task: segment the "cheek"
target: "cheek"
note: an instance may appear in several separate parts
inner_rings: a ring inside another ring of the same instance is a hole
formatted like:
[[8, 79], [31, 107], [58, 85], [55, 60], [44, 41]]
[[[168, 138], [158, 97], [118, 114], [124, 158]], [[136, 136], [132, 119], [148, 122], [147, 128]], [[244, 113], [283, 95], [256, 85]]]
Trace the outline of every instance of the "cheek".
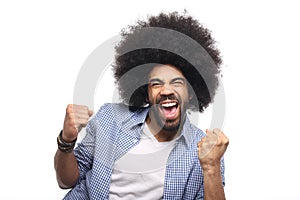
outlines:
[[179, 90], [178, 89], [177, 93], [180, 97], [183, 102], [188, 102], [189, 100], [189, 94], [187, 90], [183, 89]]
[[154, 91], [148, 88], [148, 100], [150, 103], [154, 102], [157, 95], [157, 92]]

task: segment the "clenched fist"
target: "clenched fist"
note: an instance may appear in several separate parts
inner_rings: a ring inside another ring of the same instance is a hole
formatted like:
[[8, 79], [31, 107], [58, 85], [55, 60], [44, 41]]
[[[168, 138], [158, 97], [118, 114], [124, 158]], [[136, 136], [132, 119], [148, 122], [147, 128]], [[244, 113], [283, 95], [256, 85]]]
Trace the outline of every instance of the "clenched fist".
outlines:
[[207, 130], [206, 133], [206, 137], [202, 138], [202, 139], [198, 144], [198, 155], [202, 168], [205, 170], [211, 167], [218, 166], [222, 157], [224, 154], [226, 150], [229, 143], [228, 139], [222, 131], [218, 129], [214, 129], [213, 131]]
[[81, 129], [87, 125], [89, 119], [92, 115], [94, 111], [91, 110], [86, 106], [81, 105], [69, 104], [66, 109], [66, 113], [64, 121], [63, 132], [62, 137], [64, 141], [69, 142], [70, 142], [76, 139]]

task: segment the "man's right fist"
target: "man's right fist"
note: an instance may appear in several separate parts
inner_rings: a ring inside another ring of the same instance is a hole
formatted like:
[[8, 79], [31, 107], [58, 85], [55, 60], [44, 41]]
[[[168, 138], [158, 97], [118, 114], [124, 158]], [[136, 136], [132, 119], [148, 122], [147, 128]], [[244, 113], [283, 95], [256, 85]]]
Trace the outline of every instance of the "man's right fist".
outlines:
[[81, 129], [87, 125], [89, 119], [92, 115], [94, 111], [91, 110], [86, 106], [81, 105], [69, 104], [66, 109], [66, 113], [64, 121], [63, 131], [62, 135], [62, 139], [67, 142], [70, 142], [76, 139]]

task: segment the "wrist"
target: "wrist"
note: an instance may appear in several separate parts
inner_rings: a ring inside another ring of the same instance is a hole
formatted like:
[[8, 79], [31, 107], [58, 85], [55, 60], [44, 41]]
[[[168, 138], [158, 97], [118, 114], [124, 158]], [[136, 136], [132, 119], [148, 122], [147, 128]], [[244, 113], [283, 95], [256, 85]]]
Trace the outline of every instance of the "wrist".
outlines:
[[58, 148], [61, 152], [68, 153], [72, 152], [75, 146], [77, 138], [71, 141], [71, 142], [64, 140], [63, 136], [63, 132], [62, 130], [57, 138], [57, 142]]
[[75, 138], [66, 137], [63, 130], [60, 132], [60, 135], [63, 141], [67, 143], [72, 143], [72, 142], [77, 140], [77, 137]]
[[201, 164], [202, 169], [204, 173], [212, 174], [221, 173], [221, 167], [220, 162], [218, 163], [210, 164], [208, 164], [204, 163], [206, 164]]
[[205, 168], [207, 169], [203, 169], [203, 173], [209, 175], [213, 175], [213, 176], [221, 173], [220, 167], [219, 169], [215, 168]]

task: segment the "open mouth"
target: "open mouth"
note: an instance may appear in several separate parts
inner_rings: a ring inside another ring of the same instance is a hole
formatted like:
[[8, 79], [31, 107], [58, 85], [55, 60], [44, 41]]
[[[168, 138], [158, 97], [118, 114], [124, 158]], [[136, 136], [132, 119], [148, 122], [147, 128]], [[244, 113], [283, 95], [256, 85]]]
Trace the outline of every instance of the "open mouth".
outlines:
[[164, 101], [160, 103], [160, 109], [161, 109], [163, 114], [167, 120], [174, 119], [178, 116], [177, 115], [178, 105], [179, 105], [177, 101]]

